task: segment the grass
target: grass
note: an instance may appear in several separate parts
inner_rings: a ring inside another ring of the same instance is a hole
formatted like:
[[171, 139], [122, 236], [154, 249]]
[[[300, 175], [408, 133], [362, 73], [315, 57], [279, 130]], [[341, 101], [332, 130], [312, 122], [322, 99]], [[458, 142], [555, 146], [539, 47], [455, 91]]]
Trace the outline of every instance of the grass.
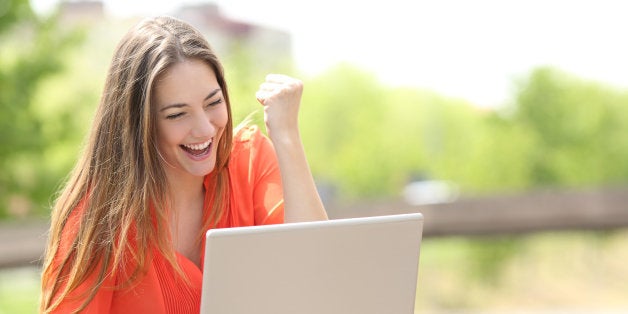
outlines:
[[40, 273], [40, 269], [33, 267], [0, 269], [0, 314], [11, 314], [18, 313], [22, 314], [34, 313], [38, 313], [38, 309], [40, 290]]
[[422, 246], [417, 297], [417, 313], [511, 313], [515, 311], [553, 313], [628, 313], [628, 234], [628, 230], [617, 231], [565, 232], [543, 233], [525, 236], [492, 238], [454, 238], [426, 239]]

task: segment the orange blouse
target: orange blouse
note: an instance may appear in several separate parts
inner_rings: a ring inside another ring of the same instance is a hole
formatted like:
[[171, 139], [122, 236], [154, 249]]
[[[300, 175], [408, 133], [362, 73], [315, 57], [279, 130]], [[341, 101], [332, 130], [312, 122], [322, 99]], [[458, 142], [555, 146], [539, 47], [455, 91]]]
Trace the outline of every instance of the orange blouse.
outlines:
[[[224, 213], [218, 224], [218, 228], [283, 223], [283, 200], [281, 180], [276, 155], [271, 143], [259, 130], [255, 125], [241, 130], [234, 137], [234, 143], [229, 163], [230, 187], [230, 209]], [[120, 290], [110, 289], [120, 283], [116, 275], [109, 275], [93, 299], [82, 313], [199, 313], [202, 282], [202, 270], [181, 254], [176, 254], [177, 260], [181, 269], [187, 276], [191, 284], [185, 284], [163, 256], [155, 248], [151, 262], [146, 274], [130, 287]], [[54, 312], [59, 313], [68, 313], [80, 306], [83, 300], [79, 296], [95, 284], [96, 277], [94, 273], [66, 298]], [[63, 232], [61, 243], [70, 243], [73, 232]], [[204, 248], [205, 244], [203, 239], [200, 265], [203, 265]], [[209, 192], [209, 175], [204, 180], [205, 187]], [[209, 194], [205, 196], [205, 210], [209, 210], [208, 203]]]

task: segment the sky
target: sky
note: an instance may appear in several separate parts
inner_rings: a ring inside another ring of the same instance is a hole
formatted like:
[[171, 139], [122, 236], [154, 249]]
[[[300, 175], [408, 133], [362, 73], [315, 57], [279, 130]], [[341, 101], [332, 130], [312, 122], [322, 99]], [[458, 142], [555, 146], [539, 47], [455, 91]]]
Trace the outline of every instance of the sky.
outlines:
[[[349, 62], [376, 75], [381, 82], [395, 86], [409, 86], [429, 89], [449, 97], [461, 98], [481, 107], [498, 107], [509, 102], [517, 80], [522, 79], [534, 68], [540, 66], [553, 66], [580, 77], [628, 90], [628, 42], [626, 38], [628, 1], [616, 0], [466, 0], [396, 0], [374, 1], [332, 0], [300, 1], [287, 0], [212, 0], [228, 18], [275, 28], [286, 31], [292, 35], [294, 58], [299, 69], [307, 75], [316, 75], [341, 62]], [[105, 8], [109, 13], [120, 16], [169, 14], [182, 4], [203, 2], [203, 0], [174, 1], [168, 0], [105, 0]], [[35, 8], [44, 8], [59, 0], [31, 0]]]

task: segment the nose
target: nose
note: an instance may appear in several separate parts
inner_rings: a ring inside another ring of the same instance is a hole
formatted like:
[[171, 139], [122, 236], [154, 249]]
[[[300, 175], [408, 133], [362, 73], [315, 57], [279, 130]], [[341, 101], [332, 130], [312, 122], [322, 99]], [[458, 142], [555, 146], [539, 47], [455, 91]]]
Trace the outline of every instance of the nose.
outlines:
[[216, 128], [212, 122], [209, 115], [208, 115], [203, 111], [199, 111], [195, 116], [191, 132], [191, 135], [195, 138], [203, 139], [203, 140], [208, 138], [214, 136], [215, 132], [216, 132]]

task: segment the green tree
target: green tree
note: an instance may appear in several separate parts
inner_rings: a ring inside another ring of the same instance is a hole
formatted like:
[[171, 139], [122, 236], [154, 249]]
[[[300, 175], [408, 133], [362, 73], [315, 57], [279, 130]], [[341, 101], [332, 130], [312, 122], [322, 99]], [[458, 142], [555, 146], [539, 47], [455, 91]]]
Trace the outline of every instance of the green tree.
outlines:
[[2, 112], [0, 116], [0, 202], [0, 217], [8, 215], [9, 209], [17, 214], [29, 211], [33, 204], [43, 204], [50, 196], [52, 187], [59, 179], [48, 176], [45, 166], [41, 164], [41, 153], [48, 144], [44, 132], [43, 126], [47, 117], [42, 118], [37, 112], [33, 97], [43, 79], [61, 70], [63, 64], [62, 53], [75, 43], [79, 37], [76, 32], [62, 31], [56, 26], [55, 17], [40, 17], [33, 12], [28, 0], [5, 0], [0, 7], [0, 40], [2, 44], [0, 52], [0, 108]]
[[381, 145], [385, 135], [382, 122], [386, 115], [387, 109], [383, 100], [386, 92], [373, 76], [349, 65], [341, 65], [317, 77], [306, 82], [301, 113], [301, 131], [307, 150], [312, 170], [319, 180], [332, 182], [337, 185], [345, 195], [365, 195], [382, 190], [386, 185], [386, 172], [384, 168], [388, 165], [383, 158], [385, 154]]
[[353, 198], [362, 197], [383, 197], [398, 196], [407, 182], [418, 175], [426, 179], [449, 180], [456, 182], [470, 192], [477, 188], [480, 172], [477, 164], [486, 167], [484, 150], [490, 148], [490, 134], [484, 119], [485, 114], [462, 100], [448, 98], [428, 91], [410, 88], [391, 88], [381, 83], [371, 74], [344, 63], [307, 82], [304, 96], [301, 127], [314, 175], [321, 181], [334, 183], [341, 190], [343, 197]]
[[516, 111], [513, 122], [524, 128], [534, 137], [535, 147], [530, 161], [531, 167], [531, 179], [533, 184], [542, 186], [551, 185], [587, 186], [623, 182], [628, 181], [628, 168], [625, 161], [628, 156], [628, 144], [625, 140], [628, 128], [628, 93], [616, 90], [598, 83], [580, 79], [559, 70], [550, 68], [540, 68], [533, 71], [527, 81], [520, 84], [517, 100]]
[[624, 161], [628, 156], [628, 144], [624, 139], [628, 131], [628, 94], [598, 83], [583, 80], [552, 68], [538, 68], [518, 84], [513, 109], [492, 111], [482, 110], [463, 100], [448, 98], [434, 93], [413, 88], [390, 88], [378, 82], [374, 76], [350, 65], [340, 65], [306, 82], [302, 115], [302, 132], [314, 174], [321, 182], [331, 182], [338, 186], [343, 196], [354, 197], [394, 196], [400, 192], [404, 184], [416, 173], [427, 179], [446, 180], [456, 183], [463, 194], [511, 193], [550, 185], [561, 186], [587, 186], [628, 182], [628, 166]]

